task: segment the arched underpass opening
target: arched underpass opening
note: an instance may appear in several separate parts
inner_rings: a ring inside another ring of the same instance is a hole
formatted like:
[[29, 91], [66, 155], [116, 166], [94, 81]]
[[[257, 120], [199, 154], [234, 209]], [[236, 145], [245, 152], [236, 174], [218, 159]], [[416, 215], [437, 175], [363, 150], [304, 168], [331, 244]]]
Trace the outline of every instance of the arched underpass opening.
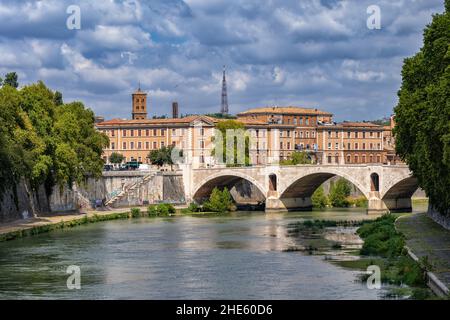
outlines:
[[367, 199], [363, 192], [361, 192], [359, 188], [350, 181], [345, 178], [333, 173], [314, 173], [300, 178], [290, 185], [280, 196], [280, 200], [288, 210], [312, 210], [313, 206], [311, 198], [315, 191], [321, 186], [323, 186], [325, 195], [328, 197], [332, 185], [336, 183], [340, 179], [344, 179], [350, 186], [349, 206], [359, 205], [364, 205], [367, 203]]
[[233, 199], [236, 205], [239, 210], [264, 210], [265, 206], [265, 197], [263, 193], [255, 184], [244, 178], [237, 176], [227, 175], [214, 178], [203, 184], [195, 193], [193, 197], [195, 202], [201, 204], [208, 199], [215, 187], [222, 190], [226, 187], [230, 192]]
[[413, 208], [412, 201], [412, 196], [415, 194], [419, 187], [418, 183], [417, 178], [413, 177], [409, 177], [400, 181], [390, 188], [385, 194], [382, 199], [385, 204], [390, 212], [411, 212]]

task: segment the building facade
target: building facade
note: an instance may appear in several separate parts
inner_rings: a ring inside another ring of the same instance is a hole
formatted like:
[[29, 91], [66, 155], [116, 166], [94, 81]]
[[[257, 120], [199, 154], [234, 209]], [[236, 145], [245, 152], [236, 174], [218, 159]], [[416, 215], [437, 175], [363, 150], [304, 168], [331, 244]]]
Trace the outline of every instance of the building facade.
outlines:
[[[251, 109], [238, 114], [236, 120], [244, 124], [245, 132], [238, 135], [238, 139], [248, 135], [250, 143], [249, 147], [250, 163], [254, 165], [272, 163], [289, 158], [293, 152], [303, 151], [308, 153], [314, 162], [324, 164], [359, 164], [392, 163], [396, 159], [392, 157], [394, 142], [392, 136], [392, 120], [390, 127], [382, 126], [367, 122], [350, 122], [334, 123], [331, 113], [321, 110], [296, 107], [265, 107]], [[178, 103], [173, 118], [161, 119], [147, 119], [147, 94], [139, 89], [132, 96], [132, 120], [114, 119], [96, 123], [96, 128], [106, 134], [110, 141], [109, 147], [104, 150], [103, 158], [107, 164], [113, 151], [124, 155], [126, 161], [137, 161], [148, 164], [148, 154], [153, 150], [172, 145], [183, 152], [184, 157], [195, 167], [219, 165], [213, 154], [216, 123], [224, 120], [201, 115], [196, 115], [178, 118]]]

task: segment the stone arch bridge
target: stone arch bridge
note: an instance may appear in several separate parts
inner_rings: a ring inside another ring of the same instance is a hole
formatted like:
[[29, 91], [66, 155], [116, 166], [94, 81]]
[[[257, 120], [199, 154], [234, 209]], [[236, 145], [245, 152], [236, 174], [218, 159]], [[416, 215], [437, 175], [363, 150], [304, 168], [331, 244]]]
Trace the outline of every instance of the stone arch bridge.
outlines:
[[231, 188], [237, 183], [244, 180], [252, 184], [265, 198], [266, 211], [310, 210], [312, 208], [311, 195], [322, 183], [334, 176], [343, 177], [357, 187], [368, 200], [368, 213], [380, 213], [404, 211], [412, 211], [411, 197], [418, 187], [417, 179], [413, 177], [408, 167], [404, 165], [308, 165], [286, 166], [267, 165], [268, 166], [236, 167], [232, 168], [218, 167], [193, 169], [189, 167], [183, 168], [183, 178], [185, 186], [186, 197], [187, 201], [200, 201], [208, 196], [214, 187], [226, 187]]

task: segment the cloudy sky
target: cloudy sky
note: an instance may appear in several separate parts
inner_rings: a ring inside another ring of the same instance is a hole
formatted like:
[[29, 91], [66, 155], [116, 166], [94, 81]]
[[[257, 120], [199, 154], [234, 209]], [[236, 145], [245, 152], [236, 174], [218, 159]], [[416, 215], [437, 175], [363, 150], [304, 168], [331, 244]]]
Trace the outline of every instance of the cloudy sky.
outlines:
[[[396, 94], [401, 82], [400, 73], [403, 59], [414, 54], [422, 46], [422, 32], [434, 13], [443, 12], [443, 0], [249, 0], [170, 0], [126, 1], [98, 0], [94, 1], [60, 0], [30, 1], [0, 0], [0, 76], [12, 70], [18, 73], [21, 86], [42, 79], [51, 89], [62, 91], [65, 101], [81, 100], [98, 114], [107, 117], [130, 117], [132, 91], [141, 83], [141, 88], [149, 93], [149, 115], [170, 114], [172, 101], [178, 100], [182, 113], [219, 112], [220, 106], [222, 64], [227, 66], [230, 112], [235, 113], [253, 107], [272, 105], [290, 105], [320, 108], [334, 113], [337, 120], [352, 120], [375, 119], [391, 114], [397, 100]], [[81, 12], [81, 30], [69, 30], [66, 25], [69, 5], [79, 5]], [[381, 11], [381, 30], [372, 30], [367, 27], [369, 5], [378, 5]]]

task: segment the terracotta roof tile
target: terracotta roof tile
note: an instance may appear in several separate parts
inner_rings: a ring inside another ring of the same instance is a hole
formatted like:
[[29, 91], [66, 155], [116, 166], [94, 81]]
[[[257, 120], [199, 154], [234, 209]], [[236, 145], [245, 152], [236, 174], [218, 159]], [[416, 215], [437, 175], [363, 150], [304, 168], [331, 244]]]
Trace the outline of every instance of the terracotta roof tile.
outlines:
[[331, 116], [332, 114], [328, 112], [322, 110], [310, 108], [306, 108], [290, 106], [285, 107], [263, 107], [250, 109], [237, 114], [239, 116], [243, 116], [251, 114], [264, 114], [268, 113], [275, 114], [289, 114], [320, 115], [324, 115]]

